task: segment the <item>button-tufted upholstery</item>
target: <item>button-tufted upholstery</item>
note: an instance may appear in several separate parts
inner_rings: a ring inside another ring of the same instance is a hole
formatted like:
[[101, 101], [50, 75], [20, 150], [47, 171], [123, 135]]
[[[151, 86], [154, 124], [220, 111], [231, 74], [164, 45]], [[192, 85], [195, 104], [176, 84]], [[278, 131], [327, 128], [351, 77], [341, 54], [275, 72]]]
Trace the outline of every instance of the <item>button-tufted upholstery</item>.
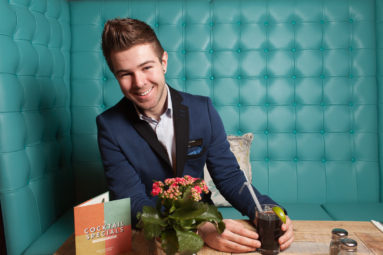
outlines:
[[[292, 219], [338, 220], [383, 220], [383, 207], [382, 134], [382, 87], [383, 0], [157, 0], [95, 1], [0, 0], [0, 197], [9, 254], [42, 254], [51, 252], [72, 231], [71, 210], [60, 216], [76, 202], [82, 201], [105, 190], [103, 171], [96, 141], [95, 117], [118, 101], [122, 96], [117, 83], [104, 61], [100, 47], [100, 35], [106, 20], [116, 17], [130, 17], [144, 20], [154, 28], [169, 55], [167, 82], [176, 89], [211, 97], [223, 120], [227, 133], [237, 135], [249, 132], [254, 134], [251, 156], [254, 185], [286, 207]], [[221, 208], [226, 217], [243, 217], [231, 208]]]

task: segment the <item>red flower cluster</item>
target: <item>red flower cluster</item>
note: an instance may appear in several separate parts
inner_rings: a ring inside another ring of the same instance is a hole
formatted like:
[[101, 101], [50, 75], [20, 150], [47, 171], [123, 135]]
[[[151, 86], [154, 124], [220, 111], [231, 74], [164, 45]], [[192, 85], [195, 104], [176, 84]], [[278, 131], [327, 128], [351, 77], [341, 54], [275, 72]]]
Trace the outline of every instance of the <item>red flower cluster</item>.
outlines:
[[152, 192], [151, 192], [153, 196], [158, 196], [164, 199], [177, 200], [181, 199], [183, 195], [186, 190], [191, 189], [192, 197], [195, 201], [200, 201], [202, 192], [207, 194], [209, 191], [205, 181], [198, 178], [194, 178], [186, 174], [183, 178], [178, 177], [174, 178], [169, 178], [164, 181], [165, 182], [159, 181], [154, 182], [152, 188]]

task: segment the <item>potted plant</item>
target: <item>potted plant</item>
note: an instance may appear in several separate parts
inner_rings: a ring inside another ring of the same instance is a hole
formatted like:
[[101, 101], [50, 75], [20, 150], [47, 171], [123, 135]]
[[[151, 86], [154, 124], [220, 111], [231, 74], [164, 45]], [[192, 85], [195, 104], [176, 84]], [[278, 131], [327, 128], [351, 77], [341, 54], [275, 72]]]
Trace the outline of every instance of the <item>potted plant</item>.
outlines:
[[215, 206], [201, 201], [201, 194], [210, 192], [204, 180], [186, 175], [182, 178], [179, 177], [166, 179], [164, 182], [160, 181], [155, 181], [151, 192], [153, 196], [158, 196], [156, 207], [144, 206], [142, 212], [136, 215], [139, 221], [138, 227], [143, 229], [146, 239], [160, 239], [162, 249], [168, 254], [174, 254], [178, 252], [181, 254], [190, 254], [197, 253], [203, 246], [204, 242], [197, 232], [199, 226], [207, 222], [215, 224], [218, 232], [222, 233], [225, 228], [224, 222], [222, 220], [222, 216]]

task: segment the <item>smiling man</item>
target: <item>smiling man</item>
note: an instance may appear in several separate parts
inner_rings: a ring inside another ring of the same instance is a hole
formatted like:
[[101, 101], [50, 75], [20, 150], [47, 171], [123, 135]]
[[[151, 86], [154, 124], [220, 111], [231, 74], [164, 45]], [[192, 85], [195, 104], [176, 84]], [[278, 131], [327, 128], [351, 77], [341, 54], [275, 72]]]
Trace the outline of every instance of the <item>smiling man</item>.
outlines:
[[[177, 176], [189, 175], [198, 178], [203, 178], [203, 169], [205, 164], [222, 195], [239, 211], [253, 219], [255, 215], [255, 206], [248, 191], [239, 195], [238, 191], [246, 180], [230, 148], [222, 122], [210, 99], [206, 97], [193, 95], [175, 90], [166, 83], [165, 78], [168, 61], [168, 57], [150, 26], [140, 21], [132, 19], [116, 19], [108, 21], [105, 25], [102, 37], [102, 49], [109, 67], [117, 79], [124, 97], [114, 106], [97, 117], [98, 140], [109, 191], [112, 199], [131, 198], [133, 227], [137, 222], [136, 215], [144, 205], [155, 206], [155, 199], [150, 194], [153, 180], [163, 180]], [[231, 252], [248, 252], [260, 247], [257, 233], [246, 229], [230, 219], [225, 220], [226, 230], [219, 235], [214, 226], [208, 223], [200, 227], [199, 234], [209, 246], [222, 251]], [[293, 241], [293, 229], [291, 221], [287, 216], [287, 222], [281, 226], [285, 233], [279, 240], [282, 250], [287, 248]], [[254, 188], [261, 203], [267, 204], [276, 203], [267, 196], [262, 195]], [[210, 197], [206, 196], [204, 200], [212, 204]]]

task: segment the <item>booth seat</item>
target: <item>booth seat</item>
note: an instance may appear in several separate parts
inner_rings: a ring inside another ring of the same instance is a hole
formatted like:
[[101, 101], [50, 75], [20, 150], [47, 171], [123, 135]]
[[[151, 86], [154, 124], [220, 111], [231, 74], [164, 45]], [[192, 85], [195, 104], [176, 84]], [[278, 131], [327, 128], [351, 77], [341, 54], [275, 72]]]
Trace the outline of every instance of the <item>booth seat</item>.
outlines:
[[[100, 46], [100, 37], [105, 21], [115, 17], [130, 17], [143, 20], [152, 26], [169, 55], [169, 65], [166, 77], [169, 85], [179, 90], [210, 97], [221, 116], [228, 134], [238, 136], [251, 132], [254, 136], [250, 152], [252, 171], [252, 183], [263, 193], [269, 195], [286, 209], [290, 217], [297, 220], [383, 220], [382, 123], [382, 70], [383, 9], [382, 0], [148, 0], [75, 1], [54, 0], [0, 0], [0, 197], [7, 251], [9, 255], [28, 254], [52, 254], [73, 231], [73, 206], [105, 191], [106, 187], [102, 165], [97, 145], [96, 116], [115, 104], [122, 96], [118, 84], [104, 61]], [[221, 207], [221, 211], [226, 218], [245, 217], [231, 207]]]

